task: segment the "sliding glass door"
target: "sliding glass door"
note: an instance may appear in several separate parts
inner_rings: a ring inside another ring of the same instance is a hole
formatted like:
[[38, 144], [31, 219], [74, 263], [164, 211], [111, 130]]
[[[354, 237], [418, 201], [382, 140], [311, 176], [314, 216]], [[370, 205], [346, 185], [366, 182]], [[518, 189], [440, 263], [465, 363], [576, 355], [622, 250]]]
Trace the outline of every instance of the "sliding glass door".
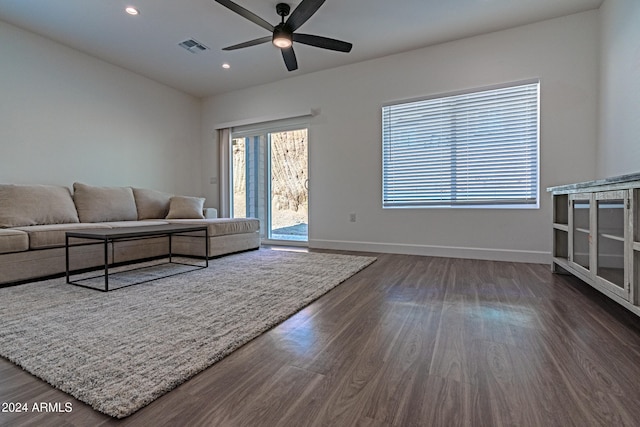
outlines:
[[266, 241], [308, 242], [308, 128], [278, 129], [279, 130], [232, 132], [232, 217], [253, 217], [261, 220], [262, 239]]

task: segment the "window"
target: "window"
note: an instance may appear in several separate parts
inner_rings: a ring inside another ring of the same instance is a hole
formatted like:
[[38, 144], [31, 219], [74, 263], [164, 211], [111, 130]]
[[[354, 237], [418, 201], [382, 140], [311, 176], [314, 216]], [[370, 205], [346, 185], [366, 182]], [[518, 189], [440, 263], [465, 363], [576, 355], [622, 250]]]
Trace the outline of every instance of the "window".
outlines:
[[387, 105], [382, 107], [383, 163], [383, 208], [418, 207], [487, 207], [538, 208], [539, 81], [521, 84]]

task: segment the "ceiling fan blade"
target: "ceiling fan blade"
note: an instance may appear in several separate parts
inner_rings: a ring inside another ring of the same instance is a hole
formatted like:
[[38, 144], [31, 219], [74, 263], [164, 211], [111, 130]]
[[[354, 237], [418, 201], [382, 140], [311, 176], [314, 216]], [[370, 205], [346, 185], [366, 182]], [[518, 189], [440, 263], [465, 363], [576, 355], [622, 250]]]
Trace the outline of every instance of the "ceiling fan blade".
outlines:
[[283, 58], [288, 71], [293, 71], [297, 69], [298, 68], [297, 61], [294, 51], [292, 47], [284, 49], [281, 49]]
[[301, 26], [321, 7], [325, 0], [303, 0], [290, 15], [286, 22], [287, 26], [289, 27], [292, 32], [299, 28]]
[[347, 42], [315, 35], [293, 33], [293, 41], [317, 47], [336, 51], [345, 52], [350, 52], [352, 48], [352, 44]]
[[269, 42], [272, 40], [272, 36], [268, 36], [264, 37], [252, 40], [242, 43], [227, 47], [223, 48], [222, 50], [229, 51], [248, 47], [253, 46], [264, 43]]
[[275, 27], [268, 22], [248, 10], [237, 4], [229, 0], [214, 0], [218, 3], [224, 6], [238, 14], [262, 27], [271, 32], [273, 32]]

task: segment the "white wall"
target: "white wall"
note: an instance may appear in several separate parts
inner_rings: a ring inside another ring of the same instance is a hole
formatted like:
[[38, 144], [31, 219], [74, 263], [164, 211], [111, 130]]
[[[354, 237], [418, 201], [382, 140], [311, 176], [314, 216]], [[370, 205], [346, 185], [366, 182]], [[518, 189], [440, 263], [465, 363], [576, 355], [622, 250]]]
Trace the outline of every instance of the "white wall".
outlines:
[[600, 120], [597, 169], [599, 178], [640, 172], [640, 0], [606, 0], [601, 7], [601, 43], [600, 47], [601, 67], [600, 90]]
[[[203, 152], [213, 159], [216, 145], [213, 130], [217, 124], [314, 109], [321, 111], [313, 120], [310, 131], [310, 246], [316, 247], [426, 254], [539, 262], [548, 262], [551, 248], [551, 204], [545, 187], [595, 178], [595, 159], [597, 124], [598, 45], [599, 30], [598, 12], [592, 11], [566, 17], [315, 73], [205, 99], [203, 111]], [[432, 209], [383, 210], [381, 205], [381, 105], [385, 102], [537, 77], [541, 78], [541, 206], [540, 210]], [[215, 162], [206, 168], [205, 175], [216, 175]], [[208, 186], [207, 195], [218, 195], [215, 186]], [[349, 212], [357, 213], [357, 223], [349, 222]]]
[[75, 180], [93, 185], [138, 186], [185, 194], [201, 194], [201, 101], [195, 98], [123, 69], [0, 21], [0, 182], [71, 185]]

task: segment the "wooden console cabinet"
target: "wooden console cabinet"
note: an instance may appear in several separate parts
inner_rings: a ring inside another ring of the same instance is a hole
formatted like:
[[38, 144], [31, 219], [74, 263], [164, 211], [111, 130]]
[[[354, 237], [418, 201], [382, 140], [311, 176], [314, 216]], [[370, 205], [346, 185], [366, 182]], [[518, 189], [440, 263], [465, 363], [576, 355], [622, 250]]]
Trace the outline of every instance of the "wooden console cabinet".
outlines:
[[640, 173], [600, 180], [553, 187], [547, 189], [553, 196], [553, 257], [552, 268], [554, 272], [572, 274], [594, 287], [631, 311], [640, 316]]

